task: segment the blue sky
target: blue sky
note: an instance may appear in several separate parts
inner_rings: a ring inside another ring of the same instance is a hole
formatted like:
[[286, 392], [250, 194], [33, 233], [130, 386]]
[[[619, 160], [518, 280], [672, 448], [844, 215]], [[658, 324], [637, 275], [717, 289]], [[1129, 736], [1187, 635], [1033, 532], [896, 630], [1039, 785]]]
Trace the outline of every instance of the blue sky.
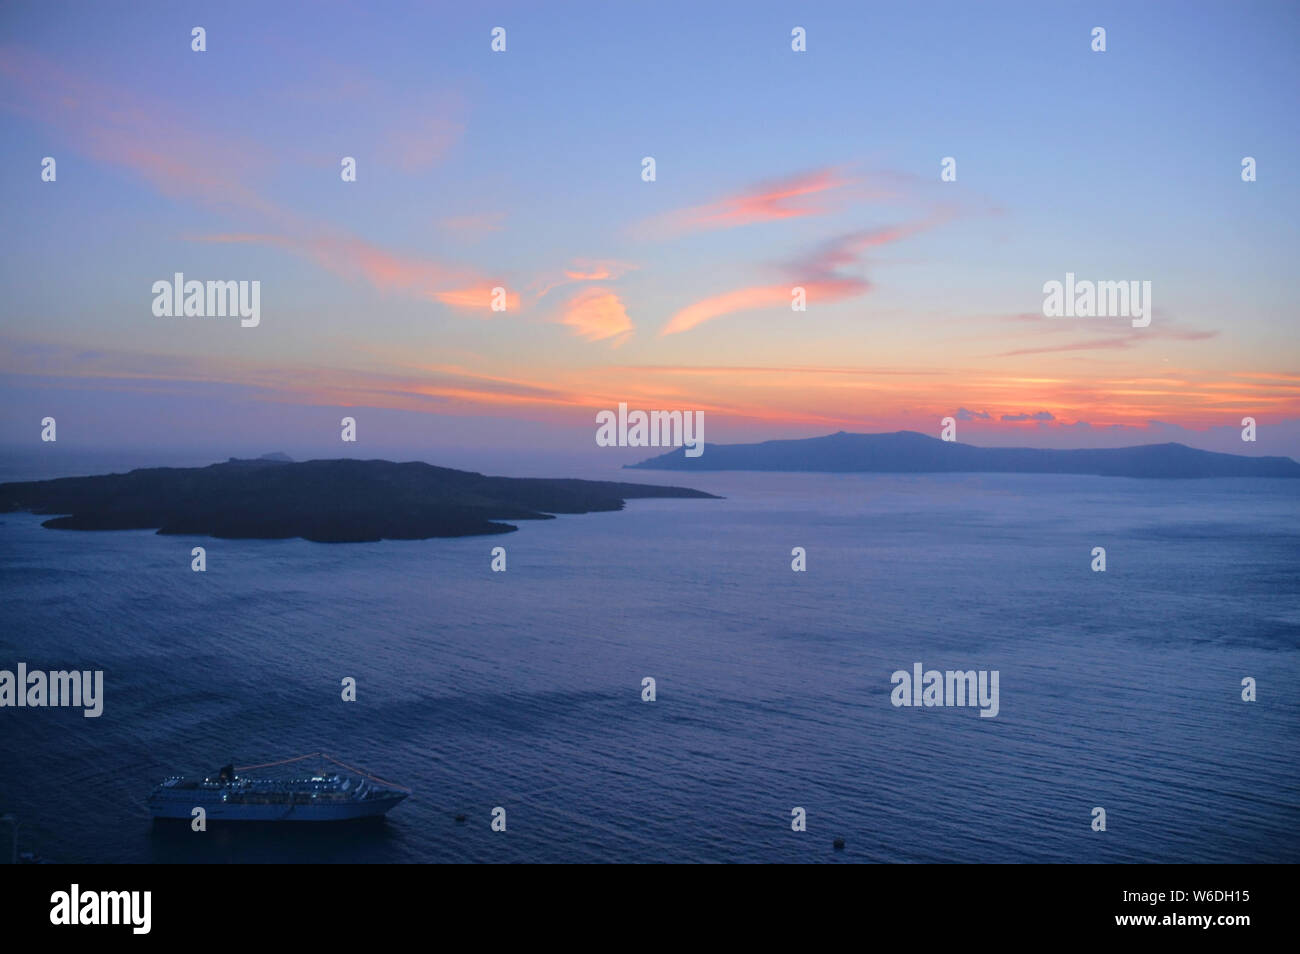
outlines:
[[[1245, 412], [1267, 422], [1254, 453], [1300, 452], [1297, 363], [1295, 124], [1300, 7], [1294, 4], [472, 4], [12, 4], [0, 13], [0, 203], [4, 208], [0, 443], [24, 445], [49, 405], [70, 417], [66, 433], [109, 444], [312, 445], [340, 406], [372, 411], [386, 447], [461, 441], [589, 445], [593, 413], [621, 399], [648, 406], [705, 408], [714, 440], [937, 426], [938, 417], [964, 406], [991, 414], [960, 436], [972, 442], [1073, 446], [1171, 439], [1229, 448]], [[1152, 280], [1157, 318], [1145, 333], [1017, 320], [1041, 310], [1042, 284], [1070, 270], [1093, 279]], [[261, 280], [264, 318], [258, 329], [151, 316], [149, 286], [179, 270], [193, 278]], [[770, 293], [849, 237], [892, 227], [903, 235], [845, 259], [805, 314], [772, 305]], [[747, 303], [676, 333], [674, 316], [717, 298]], [[503, 316], [476, 305], [481, 290], [500, 284], [518, 299]], [[710, 211], [755, 205], [787, 212], [707, 225]], [[1052, 423], [1003, 427], [1000, 415], [1045, 412]], [[180, 407], [212, 419], [200, 434], [172, 417]], [[812, 182], [812, 192], [768, 206], [772, 192]], [[358, 159], [357, 182], [340, 182], [340, 157]], [[40, 181], [40, 158], [57, 157], [58, 182]], [[957, 158], [957, 182], [939, 182], [941, 157]], [[1257, 157], [1259, 181], [1241, 182], [1240, 160]], [[790, 51], [791, 27], [807, 29], [807, 53]], [[489, 50], [492, 27], [507, 29], [506, 53]], [[640, 180], [641, 157], [656, 157], [657, 181]], [[207, 29], [207, 52], [189, 49], [194, 25]], [[1092, 27], [1107, 29], [1107, 52], [1090, 50]]]

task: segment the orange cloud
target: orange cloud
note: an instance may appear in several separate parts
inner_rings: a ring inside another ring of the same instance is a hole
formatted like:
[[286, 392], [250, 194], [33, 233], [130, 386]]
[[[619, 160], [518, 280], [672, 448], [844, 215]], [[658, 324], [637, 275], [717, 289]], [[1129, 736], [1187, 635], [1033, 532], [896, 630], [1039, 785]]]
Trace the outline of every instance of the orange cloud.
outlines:
[[[505, 286], [494, 286], [486, 284], [478, 284], [473, 286], [445, 291], [433, 292], [429, 297], [448, 305], [459, 308], [492, 311], [492, 304], [496, 293], [494, 288]], [[509, 312], [518, 310], [520, 300], [518, 295], [505, 289], [505, 310]]]
[[[495, 415], [505, 408], [524, 420], [573, 420], [570, 412], [615, 406], [622, 400], [659, 408], [688, 405], [735, 423], [742, 420], [763, 424], [762, 434], [771, 437], [777, 424], [807, 427], [805, 434], [833, 430], [937, 430], [939, 420], [960, 405], [985, 409], [996, 418], [1030, 410], [1056, 418], [1032, 425], [1068, 434], [1080, 426], [1100, 434], [1104, 428], [1134, 428], [1133, 438], [1157, 420], [1191, 428], [1220, 428], [1246, 414], [1271, 422], [1300, 421], [1300, 382], [1289, 372], [1221, 372], [1173, 367], [1159, 374], [1140, 364], [1138, 373], [1081, 375], [1072, 361], [1057, 376], [1033, 362], [1033, 373], [1020, 375], [947, 365], [919, 367], [601, 365], [565, 368], [534, 367], [528, 379], [456, 366], [422, 363], [413, 355], [371, 367], [268, 364], [213, 354], [132, 353], [0, 336], [0, 375], [47, 379], [41, 386], [183, 394], [220, 384], [245, 387], [260, 400], [299, 404], [386, 407], [444, 414], [452, 404], [458, 413]], [[979, 425], [978, 433], [1015, 432], [1025, 424], [993, 420]]]
[[[683, 332], [715, 318], [734, 313], [779, 307], [790, 308], [793, 299], [794, 285], [770, 285], [743, 288], [699, 301], [677, 312], [660, 332], [661, 336]], [[863, 280], [833, 279], [809, 282], [802, 285], [808, 302], [833, 302], [863, 294], [871, 288], [870, 283]]]
[[528, 287], [535, 299], [539, 300], [554, 290], [578, 282], [617, 280], [628, 272], [637, 269], [637, 265], [611, 260], [575, 259], [571, 267], [564, 272], [564, 277], [557, 280], [541, 279]]
[[[309, 239], [299, 239], [292, 236], [250, 233], [224, 233], [208, 235], [186, 236], [191, 241], [216, 243], [263, 244], [286, 249], [309, 258], [333, 273], [346, 278], [364, 280], [381, 292], [399, 292], [443, 303], [456, 308], [490, 310], [495, 285], [465, 269], [448, 267], [433, 261], [400, 255], [355, 237], [342, 234], [315, 236]], [[506, 311], [517, 311], [520, 304], [519, 294], [506, 290]]]
[[660, 332], [661, 336], [687, 331], [705, 322], [728, 314], [791, 304], [794, 286], [804, 287], [808, 301], [834, 302], [864, 294], [873, 287], [867, 280], [837, 273], [837, 269], [858, 263], [864, 252], [910, 236], [927, 228], [935, 219], [909, 225], [893, 226], [847, 234], [836, 238], [825, 244], [804, 260], [783, 267], [790, 277], [790, 284], [747, 287], [708, 298], [688, 306], [675, 314]]
[[699, 301], [677, 312], [660, 332], [661, 336], [687, 331], [705, 322], [724, 315], [742, 311], [788, 306], [791, 301], [791, 288], [786, 286], [756, 286], [739, 289]]
[[583, 291], [568, 302], [560, 322], [573, 329], [575, 333], [589, 341], [616, 339], [611, 343], [616, 347], [624, 343], [634, 330], [634, 326], [627, 314], [623, 304], [617, 295], [603, 288], [595, 287]]
[[571, 268], [565, 271], [566, 278], [572, 281], [599, 281], [616, 280], [628, 272], [635, 269], [635, 265], [609, 260], [599, 260], [577, 259]]

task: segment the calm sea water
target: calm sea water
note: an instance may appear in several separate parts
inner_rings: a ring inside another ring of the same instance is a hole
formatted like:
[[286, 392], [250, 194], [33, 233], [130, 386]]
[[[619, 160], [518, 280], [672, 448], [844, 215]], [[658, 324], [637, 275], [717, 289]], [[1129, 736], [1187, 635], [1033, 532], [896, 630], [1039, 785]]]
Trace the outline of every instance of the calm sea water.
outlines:
[[[1300, 862], [1300, 485], [1282, 481], [1145, 481], [1061, 476], [669, 475], [637, 472], [621, 478], [688, 485], [725, 495], [725, 501], [633, 501], [624, 512], [536, 521], [505, 537], [347, 545], [161, 537], [149, 532], [90, 533], [43, 530], [32, 515], [0, 516], [0, 667], [105, 669], [105, 714], [86, 720], [78, 710], [0, 709], [0, 807], [23, 819], [21, 847], [57, 861], [429, 862], [434, 861], [825, 861]], [[153, 831], [143, 801], [158, 779], [321, 750], [416, 790], [376, 828], [288, 832]], [[928, 668], [1000, 670], [1000, 715], [982, 719], [975, 708], [894, 709], [889, 675], [920, 661]], [[207, 546], [208, 572], [191, 573], [189, 549]], [[508, 572], [489, 572], [489, 551], [507, 546]], [[1091, 547], [1107, 547], [1108, 572], [1089, 571]], [[791, 547], [807, 548], [808, 572], [791, 572]], [[357, 678], [358, 702], [340, 701], [342, 677]], [[807, 809], [808, 832], [791, 832], [791, 807]], [[1242, 677], [1258, 679], [1259, 701], [1240, 700]], [[489, 830], [493, 807], [507, 808], [507, 833]], [[658, 701], [641, 702], [642, 677], [657, 679]], [[1090, 830], [1093, 806], [1106, 808], [1108, 831]]]

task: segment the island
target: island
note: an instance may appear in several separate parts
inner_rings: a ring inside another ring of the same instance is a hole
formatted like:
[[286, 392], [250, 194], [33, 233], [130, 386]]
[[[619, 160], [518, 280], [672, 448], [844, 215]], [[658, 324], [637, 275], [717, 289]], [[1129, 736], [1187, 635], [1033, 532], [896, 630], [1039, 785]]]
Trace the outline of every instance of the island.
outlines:
[[554, 515], [623, 510], [625, 500], [643, 498], [717, 498], [709, 493], [678, 487], [587, 480], [494, 477], [417, 462], [398, 463], [382, 460], [335, 459], [294, 462], [281, 454], [255, 459], [235, 459], [205, 467], [136, 469], [127, 473], [0, 484], [0, 512], [26, 511], [41, 515], [58, 514], [41, 525], [56, 529], [91, 530], [155, 529], [159, 534], [207, 536], [230, 539], [283, 539], [300, 537], [315, 542], [366, 542], [507, 533], [518, 529], [506, 521], [553, 519]]
[[1287, 457], [1253, 457], [1198, 450], [1176, 442], [1117, 448], [1068, 450], [983, 447], [943, 440], [912, 431], [873, 434], [840, 432], [823, 437], [728, 445], [711, 444], [701, 457], [687, 457], [682, 448], [629, 466], [624, 469], [699, 471], [733, 470], [842, 473], [988, 473], [1067, 474], [1144, 478], [1300, 477], [1300, 464]]

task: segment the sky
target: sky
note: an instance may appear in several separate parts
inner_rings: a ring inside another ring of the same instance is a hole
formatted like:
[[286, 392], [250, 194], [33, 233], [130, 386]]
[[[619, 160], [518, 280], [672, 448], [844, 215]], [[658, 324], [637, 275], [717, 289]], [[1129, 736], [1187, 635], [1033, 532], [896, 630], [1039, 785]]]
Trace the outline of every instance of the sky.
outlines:
[[[613, 452], [621, 464], [649, 454], [594, 446], [596, 412], [628, 407], [704, 411], [707, 443], [910, 429], [938, 436], [942, 417], [956, 417], [959, 440], [975, 444], [1057, 447], [1118, 446], [1174, 440], [1209, 449], [1300, 457], [1300, 342], [1295, 285], [1300, 187], [1289, 165], [1299, 153], [1300, 3], [351, 3], [4, 3], [0, 15], [0, 444], [35, 454], [102, 448], [411, 457], [458, 464]], [[154, 315], [154, 282], [186, 279], [261, 282], [260, 323]], [[1152, 321], [1043, 317], [1044, 282], [1151, 281]], [[357, 418], [358, 444], [340, 444], [341, 416]], [[39, 442], [44, 416], [57, 418], [58, 448]], [[1257, 420], [1257, 442], [1240, 440], [1244, 416]], [[1242, 157], [1256, 159], [1256, 181], [1242, 181]], [[343, 157], [356, 159], [356, 181], [342, 181]], [[791, 309], [793, 287], [806, 290], [806, 311]], [[193, 27], [205, 29], [206, 51], [191, 49]], [[42, 180], [43, 158], [56, 159], [56, 180]], [[955, 159], [956, 180], [941, 180], [943, 158]], [[1093, 28], [1106, 29], [1106, 51], [1093, 50]], [[493, 28], [505, 29], [505, 51], [492, 50]], [[793, 28], [805, 30], [806, 50], [792, 50]]]

